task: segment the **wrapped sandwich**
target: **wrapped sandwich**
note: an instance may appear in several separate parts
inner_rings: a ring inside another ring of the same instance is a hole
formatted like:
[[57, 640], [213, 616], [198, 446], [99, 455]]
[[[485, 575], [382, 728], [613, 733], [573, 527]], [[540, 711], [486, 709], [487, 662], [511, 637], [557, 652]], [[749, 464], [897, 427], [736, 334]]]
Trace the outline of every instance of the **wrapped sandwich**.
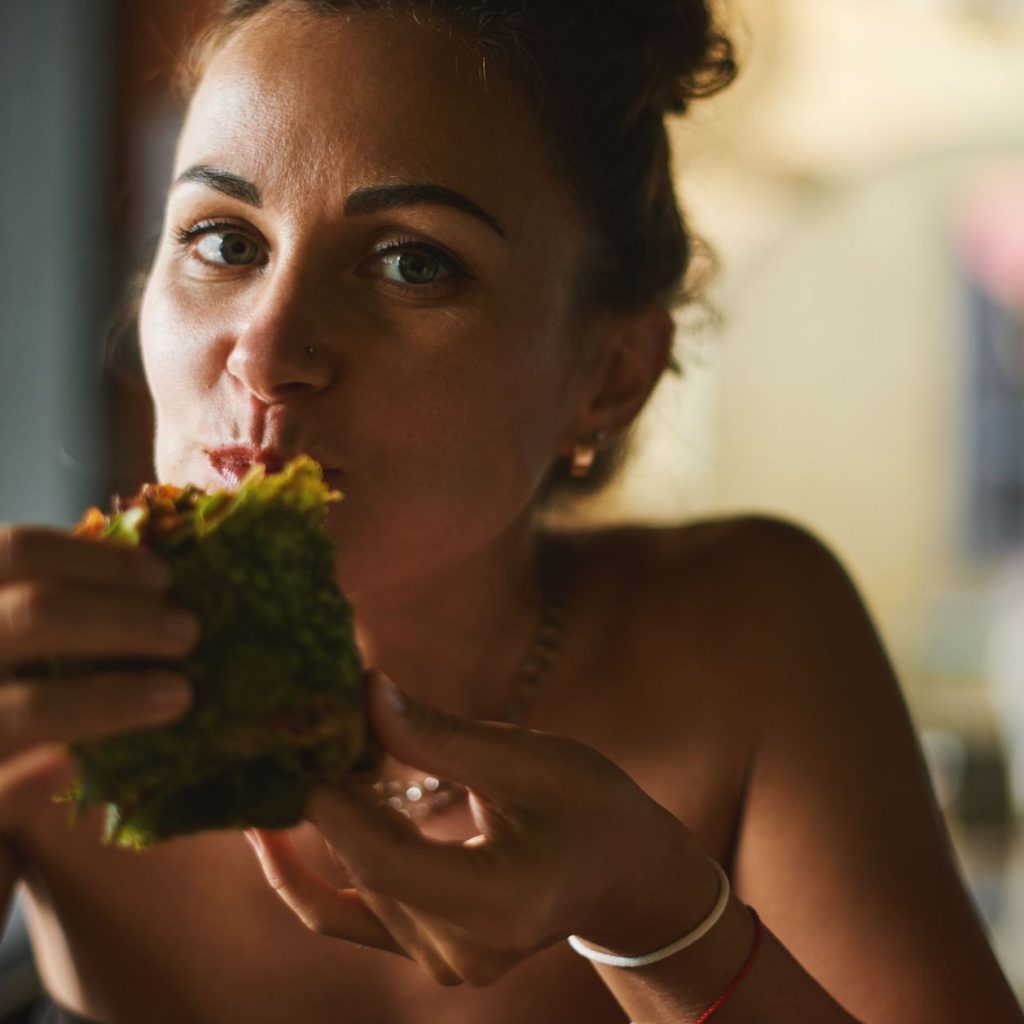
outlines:
[[[198, 615], [202, 629], [197, 648], [185, 659], [162, 664], [189, 677], [194, 687], [194, 701], [188, 713], [172, 724], [72, 746], [80, 774], [69, 796], [80, 813], [102, 804], [106, 809], [106, 839], [121, 845], [139, 848], [202, 829], [285, 828], [300, 822], [310, 790], [317, 783], [339, 781], [372, 768], [378, 756], [363, 711], [362, 672], [354, 637], [351, 610], [335, 581], [333, 544], [323, 525], [328, 504], [341, 496], [328, 490], [316, 462], [301, 456], [275, 476], [254, 465], [235, 492], [205, 493], [195, 488], [149, 485], [109, 515], [90, 509], [76, 533], [150, 547], [168, 562], [175, 578], [168, 598]], [[61, 667], [62, 673], [143, 667], [110, 661]]]

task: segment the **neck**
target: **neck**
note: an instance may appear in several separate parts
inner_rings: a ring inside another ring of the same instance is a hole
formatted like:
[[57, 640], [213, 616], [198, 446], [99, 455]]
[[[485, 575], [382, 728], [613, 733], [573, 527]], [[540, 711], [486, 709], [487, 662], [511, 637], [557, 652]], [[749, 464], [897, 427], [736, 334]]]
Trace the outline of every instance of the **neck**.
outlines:
[[365, 665], [382, 670], [412, 696], [455, 714], [478, 718], [500, 718], [524, 653], [532, 639], [543, 611], [544, 599], [537, 572], [540, 533], [532, 516], [525, 516], [487, 547], [424, 580], [385, 592], [353, 594], [358, 640]]

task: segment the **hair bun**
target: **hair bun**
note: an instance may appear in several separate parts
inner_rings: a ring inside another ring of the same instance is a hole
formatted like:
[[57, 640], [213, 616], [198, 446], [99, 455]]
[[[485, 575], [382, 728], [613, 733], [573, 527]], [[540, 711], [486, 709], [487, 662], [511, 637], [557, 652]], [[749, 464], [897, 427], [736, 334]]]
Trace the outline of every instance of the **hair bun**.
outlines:
[[652, 92], [651, 99], [659, 103], [663, 112], [684, 114], [692, 101], [714, 95], [732, 82], [737, 73], [732, 44], [727, 35], [720, 29], [712, 6], [704, 0], [630, 0], [628, 17], [635, 27], [638, 48], [646, 66], [646, 75]]
[[732, 41], [719, 26], [713, 11], [703, 0], [676, 0], [657, 5], [666, 8], [669, 15], [665, 33], [655, 41], [660, 58], [664, 61], [664, 80], [663, 105], [667, 112], [684, 114], [692, 101], [714, 95], [732, 83], [738, 72]]
[[720, 25], [713, 2], [706, 0], [591, 0], [576, 27], [592, 34], [593, 44], [600, 42], [604, 61], [615, 66], [616, 72], [634, 83], [633, 93], [644, 106], [653, 103], [664, 113], [684, 114], [692, 101], [714, 95], [732, 83], [738, 70], [731, 41]]

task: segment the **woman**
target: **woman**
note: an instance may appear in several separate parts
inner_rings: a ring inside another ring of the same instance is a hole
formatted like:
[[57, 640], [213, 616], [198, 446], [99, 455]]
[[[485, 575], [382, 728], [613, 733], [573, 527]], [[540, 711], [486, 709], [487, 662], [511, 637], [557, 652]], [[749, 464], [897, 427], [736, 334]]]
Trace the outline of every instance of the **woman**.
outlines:
[[[369, 710], [386, 751], [384, 805], [359, 788], [317, 792], [306, 824], [286, 834], [234, 834], [205, 834], [136, 855], [102, 847], [91, 824], [73, 829], [46, 798], [68, 766], [49, 743], [175, 717], [188, 703], [175, 679], [108, 678], [43, 690], [15, 677], [15, 665], [58, 654], [171, 655], [190, 649], [196, 624], [166, 605], [161, 568], [139, 553], [27, 528], [8, 529], [0, 553], [5, 684], [2, 690], [4, 886], [24, 878], [42, 975], [62, 1014], [113, 1022], [644, 1022], [717, 1021], [1018, 1022], [1022, 1019], [957, 877], [898, 688], [860, 600], [830, 552], [794, 525], [756, 518], [569, 535], [544, 530], [542, 511], [572, 478], [598, 480], [669, 361], [672, 305], [691, 250], [671, 190], [662, 117], [731, 77], [729, 53], [701, 1], [604, 4], [236, 0], [201, 47], [160, 245], [139, 318], [144, 365], [157, 412], [156, 466], [160, 479], [219, 487], [257, 460], [273, 466], [300, 450], [318, 457], [347, 498], [330, 520], [371, 678]], [[591, 960], [600, 953], [630, 961], [621, 967]]]

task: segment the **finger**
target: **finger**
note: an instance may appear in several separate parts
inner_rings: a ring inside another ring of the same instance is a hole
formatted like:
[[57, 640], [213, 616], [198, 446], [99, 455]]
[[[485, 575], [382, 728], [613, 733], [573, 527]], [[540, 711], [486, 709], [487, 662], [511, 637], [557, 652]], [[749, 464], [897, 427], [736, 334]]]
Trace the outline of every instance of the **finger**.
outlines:
[[372, 672], [368, 681], [368, 706], [374, 728], [385, 749], [400, 761], [429, 773], [464, 785], [485, 796], [509, 800], [547, 786], [548, 773], [544, 768], [545, 737], [505, 723], [475, 721], [451, 715], [409, 697], [382, 673]]
[[128, 595], [112, 589], [73, 584], [34, 581], [27, 583], [16, 583], [0, 588], [0, 659], [8, 667], [54, 657], [181, 657], [193, 648], [199, 636], [199, 622], [192, 613], [172, 606], [160, 598]]
[[167, 722], [180, 716], [190, 704], [192, 692], [188, 680], [173, 673], [155, 671], [138, 674], [119, 673], [84, 677], [70, 682], [29, 681], [15, 680], [0, 685], [0, 756], [7, 756], [43, 743], [92, 739]]
[[165, 561], [149, 550], [111, 541], [86, 538], [43, 527], [18, 527], [0, 524], [0, 585], [6, 582], [41, 578], [120, 587], [156, 593], [163, 592], [170, 586], [172, 575]]
[[308, 869], [301, 860], [286, 833], [261, 830], [250, 830], [245, 833], [256, 854], [268, 884], [311, 931], [405, 956], [405, 951], [354, 890], [334, 888]]
[[412, 916], [394, 901], [379, 895], [353, 889], [336, 889], [303, 865], [287, 833], [248, 829], [246, 836], [256, 852], [265, 876], [280, 897], [311, 931], [400, 955], [419, 963], [439, 984], [459, 985], [462, 980], [418, 927]]
[[365, 903], [415, 961], [428, 972], [435, 981], [446, 986], [468, 983], [475, 986], [489, 985], [504, 974], [522, 958], [522, 953], [495, 948], [487, 940], [494, 928], [468, 929], [445, 917], [418, 909], [411, 909], [389, 897], [360, 889], [360, 895]]
[[76, 772], [74, 763], [66, 748], [61, 745], [51, 744], [43, 747], [37, 747], [0, 763], [0, 794], [31, 784], [43, 787], [54, 793], [67, 789], [75, 779]]
[[371, 805], [338, 787], [314, 790], [306, 813], [342, 859], [359, 888], [384, 895], [415, 908], [460, 920], [472, 909], [474, 917], [486, 913], [493, 904], [493, 894], [502, 884], [487, 844], [470, 845], [439, 841], [423, 835], [412, 821], [394, 810]]
[[382, 923], [405, 951], [407, 956], [418, 964], [438, 983], [447, 986], [461, 985], [465, 979], [452, 965], [436, 936], [443, 929], [443, 922], [439, 920], [429, 921], [419, 912], [413, 913], [397, 901], [387, 896], [360, 889], [359, 894], [364, 903]]
[[438, 958], [449, 966], [450, 970], [463, 981], [477, 987], [490, 985], [506, 973], [529, 953], [535, 952], [539, 946], [523, 951], [495, 948], [487, 931], [468, 929], [443, 918], [423, 912], [417, 912], [416, 922], [421, 932], [428, 936]]

